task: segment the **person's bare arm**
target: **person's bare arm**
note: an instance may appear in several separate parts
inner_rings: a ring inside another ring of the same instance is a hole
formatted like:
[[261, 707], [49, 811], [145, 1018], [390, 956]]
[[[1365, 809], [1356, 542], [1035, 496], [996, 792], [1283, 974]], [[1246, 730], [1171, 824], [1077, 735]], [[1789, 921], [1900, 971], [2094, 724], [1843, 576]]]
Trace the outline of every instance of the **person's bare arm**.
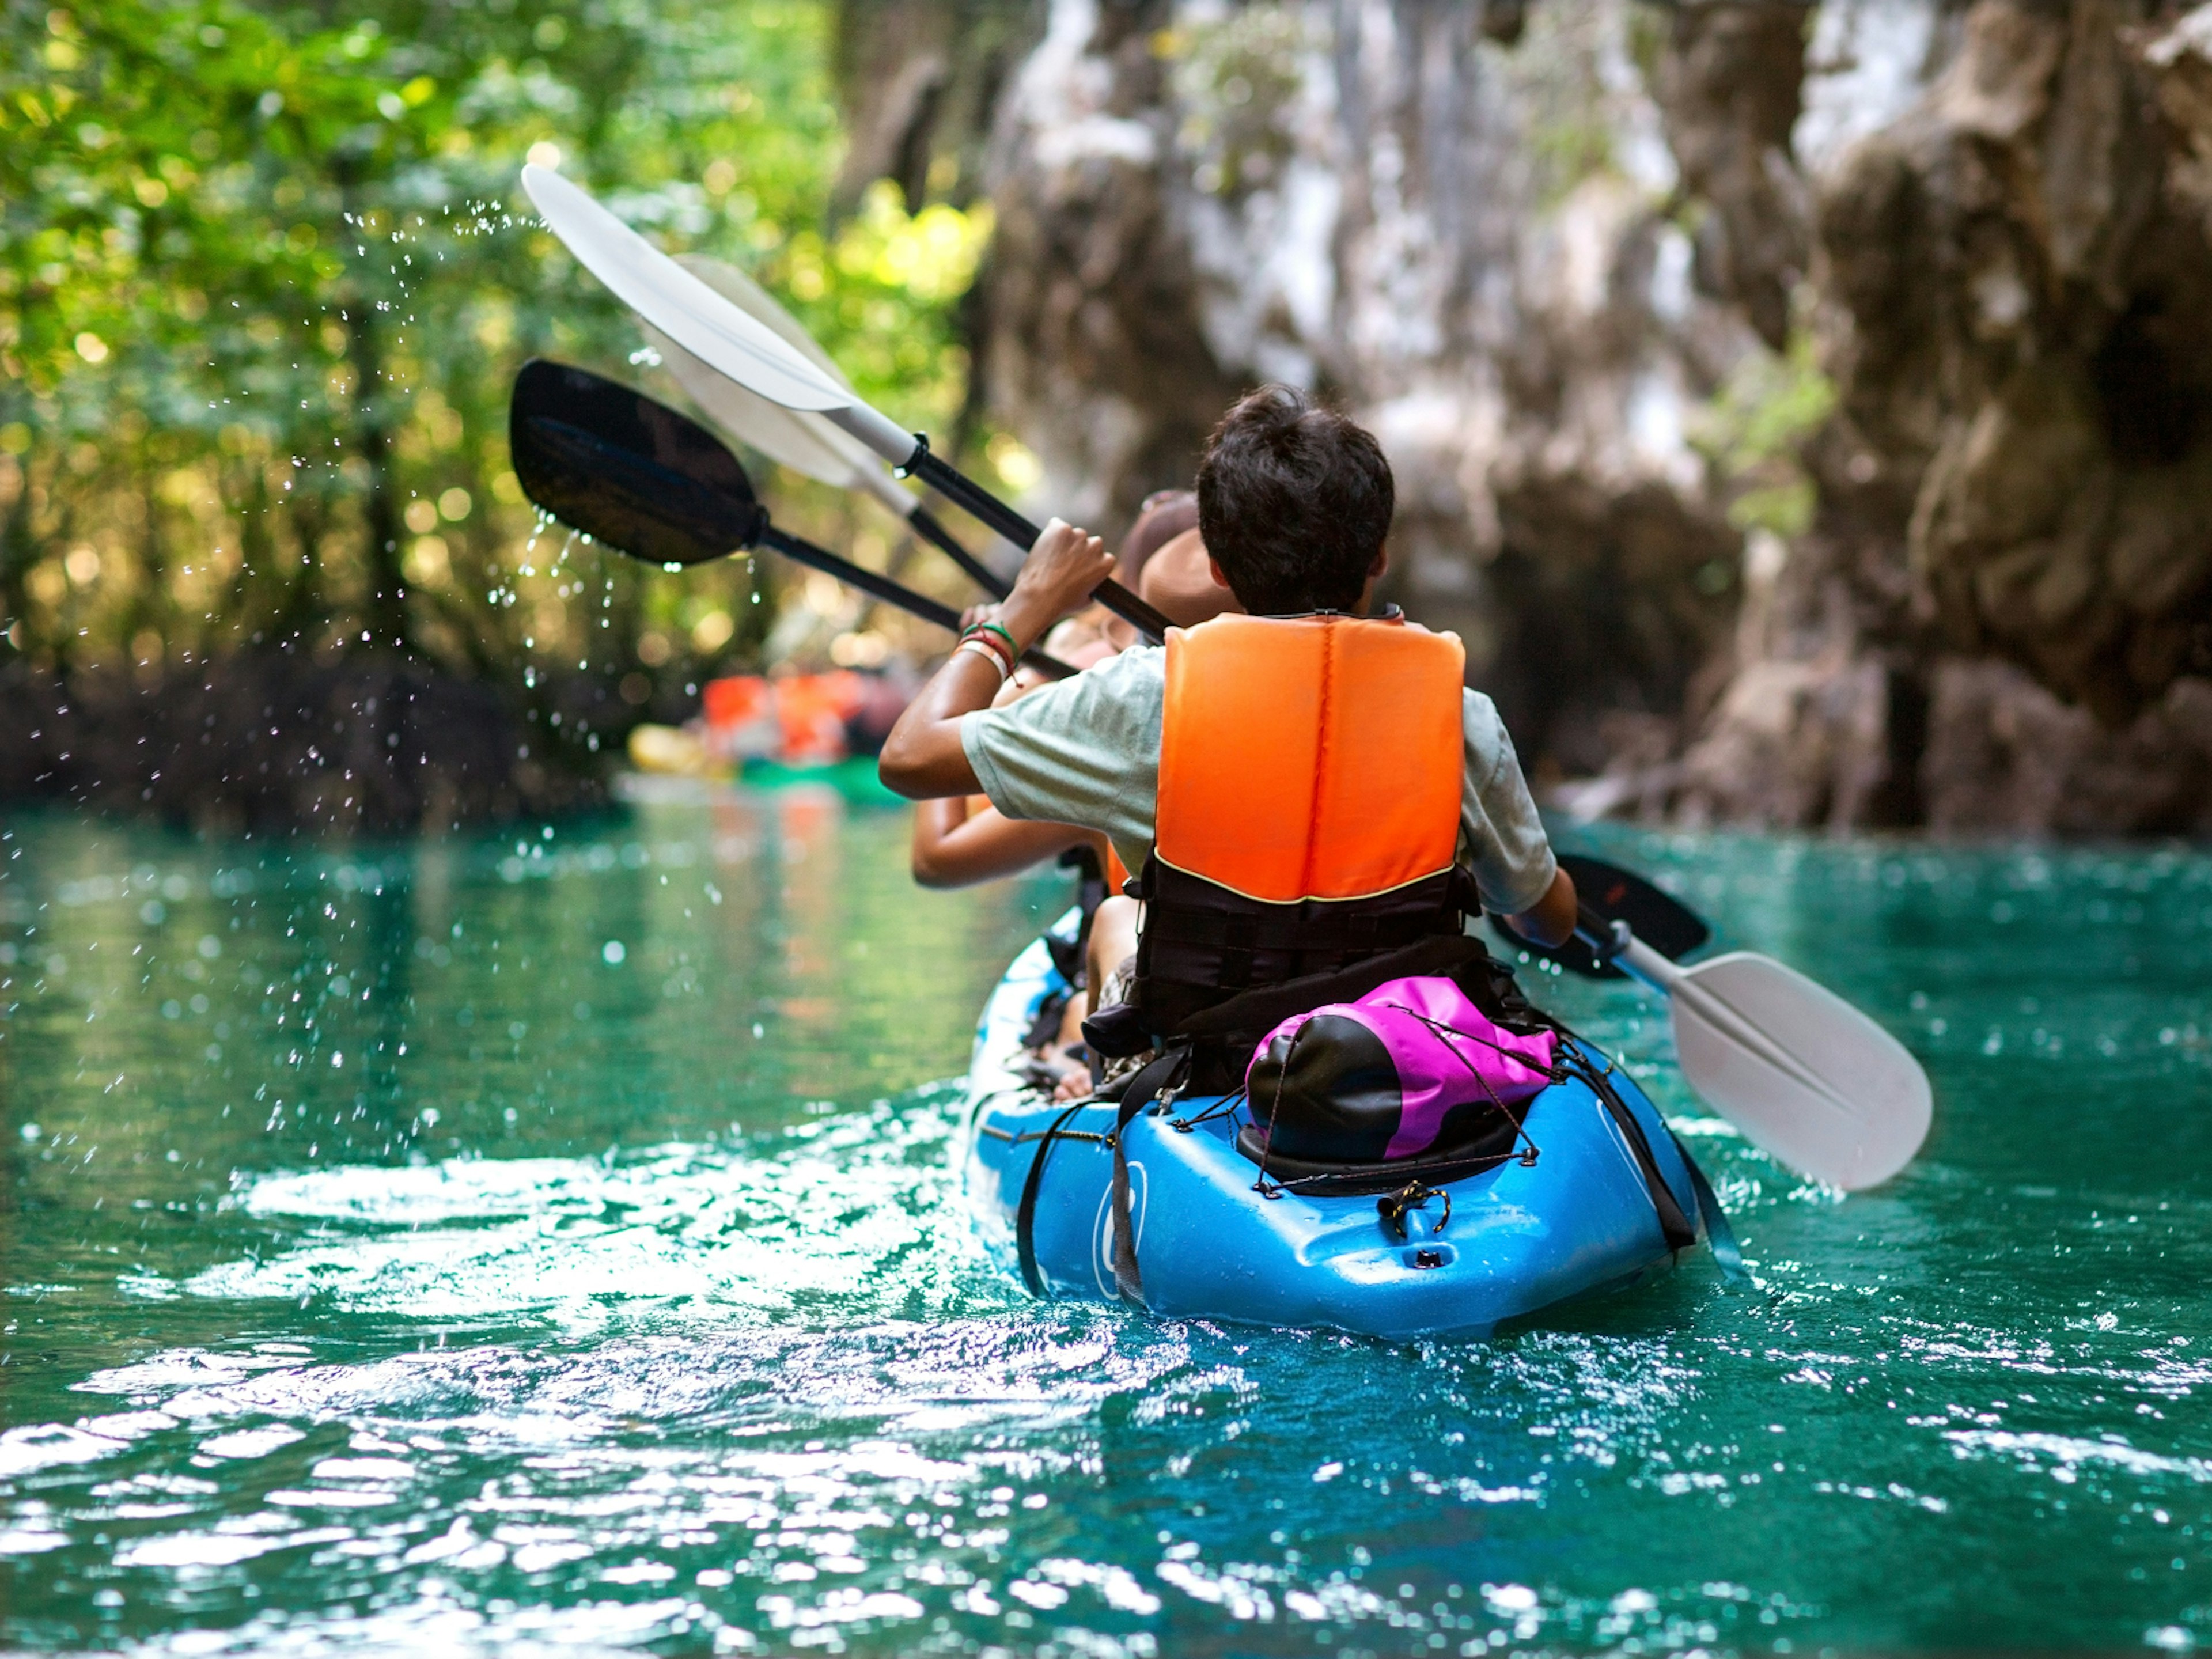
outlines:
[[[973, 651], [956, 651], [917, 694], [894, 726], [879, 757], [879, 778], [892, 791], [916, 801], [975, 793], [981, 787], [962, 746], [961, 723], [964, 715], [989, 707], [1001, 684], [991, 667]], [[1029, 556], [1008, 599], [994, 614], [1024, 650], [1035, 643], [1059, 617], [1080, 605], [1112, 572], [1115, 562], [1100, 538], [1054, 518], [1047, 526]]]
[[969, 817], [962, 798], [925, 800], [916, 805], [910, 868], [917, 884], [933, 889], [957, 888], [1017, 873], [1085, 841], [1088, 833], [1076, 827], [1047, 822], [1012, 820], [989, 806]]
[[1563, 869], [1556, 871], [1551, 887], [1532, 908], [1507, 918], [1509, 925], [1517, 933], [1534, 943], [1550, 947], [1562, 944], [1575, 932], [1578, 900], [1572, 878]]

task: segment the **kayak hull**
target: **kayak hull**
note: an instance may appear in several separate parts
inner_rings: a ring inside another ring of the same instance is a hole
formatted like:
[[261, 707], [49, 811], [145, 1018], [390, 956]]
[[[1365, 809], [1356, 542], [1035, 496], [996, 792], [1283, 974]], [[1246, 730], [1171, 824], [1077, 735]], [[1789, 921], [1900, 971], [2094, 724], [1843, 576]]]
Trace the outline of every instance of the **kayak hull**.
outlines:
[[[1486, 1335], [1502, 1323], [1589, 1293], [1626, 1286], [1674, 1261], [1634, 1152], [1589, 1085], [1571, 1079], [1542, 1092], [1530, 1105], [1524, 1128], [1537, 1153], [1447, 1184], [1405, 1217], [1403, 1237], [1384, 1221], [1373, 1196], [1264, 1195], [1255, 1188], [1260, 1171], [1234, 1145], [1243, 1111], [1203, 1119], [1219, 1097], [1194, 1097], [1134, 1119], [1127, 1131], [1132, 1218], [1146, 1307], [1160, 1316], [1347, 1331], [1385, 1339]], [[1048, 1296], [1115, 1301], [1111, 1208], [1113, 1104], [1081, 1107], [1048, 1145], [1038, 1139], [1066, 1110], [1027, 1085], [1020, 1073], [1024, 1042], [1043, 1000], [1066, 988], [1042, 939], [1021, 953], [993, 994], [979, 1024], [969, 1085], [963, 1179], [986, 1249], [1010, 1269], [1018, 1267], [1017, 1218], [1024, 1188], [1043, 1148], [1031, 1234], [1036, 1272]], [[1654, 1161], [1685, 1216], [1700, 1216], [1690, 1171], [1656, 1109], [1624, 1073], [1613, 1072], [1613, 1085], [1642, 1128]]]

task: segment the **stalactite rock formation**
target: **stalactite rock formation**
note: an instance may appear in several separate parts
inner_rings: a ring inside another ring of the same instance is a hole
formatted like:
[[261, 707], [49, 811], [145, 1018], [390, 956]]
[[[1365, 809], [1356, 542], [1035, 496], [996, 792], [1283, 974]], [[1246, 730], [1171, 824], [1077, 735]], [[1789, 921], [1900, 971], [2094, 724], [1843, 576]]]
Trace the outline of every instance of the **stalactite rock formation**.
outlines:
[[1014, 81], [999, 124], [992, 187], [1000, 220], [988, 275], [990, 330], [981, 368], [994, 401], [1044, 463], [1047, 486], [1038, 493], [1065, 517], [1121, 527], [1152, 488], [1187, 483], [1192, 456], [1239, 384], [1210, 349], [1196, 298], [1192, 245], [1177, 210], [1173, 115], [1163, 99], [1166, 70], [1152, 46], [1168, 9], [1147, 4], [1098, 8], [1082, 3], [1054, 6], [1046, 35]]

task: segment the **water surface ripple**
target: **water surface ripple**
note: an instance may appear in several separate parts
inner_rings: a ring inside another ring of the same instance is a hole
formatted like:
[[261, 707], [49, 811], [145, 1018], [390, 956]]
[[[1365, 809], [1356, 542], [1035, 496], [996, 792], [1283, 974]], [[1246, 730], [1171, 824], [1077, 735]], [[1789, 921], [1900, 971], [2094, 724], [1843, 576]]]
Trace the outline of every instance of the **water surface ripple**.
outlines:
[[951, 1168], [960, 1065], [975, 1009], [1008, 956], [1064, 896], [1054, 878], [975, 895], [918, 895], [903, 875], [903, 821], [801, 789], [485, 841], [331, 849], [204, 843], [50, 816], [0, 824], [0, 1641], [175, 1651], [1407, 1653], [2167, 1649], [2212, 1641], [2212, 856], [2185, 851], [1989, 849], [1611, 835], [1604, 846], [1660, 873], [1744, 944], [1811, 969], [1901, 1034], [1936, 1079], [1939, 1122], [1923, 1159], [1884, 1190], [1845, 1200], [1796, 1180], [1701, 1112], [1680, 1085], [1663, 1022], [1633, 988], [1541, 980], [1552, 1004], [1627, 1059], [1695, 1146], [1737, 1219], [1757, 1284], [1731, 1291], [1703, 1260], [1633, 1295], [1579, 1304], [1486, 1344], [1391, 1345], [1031, 1303], [975, 1249]]

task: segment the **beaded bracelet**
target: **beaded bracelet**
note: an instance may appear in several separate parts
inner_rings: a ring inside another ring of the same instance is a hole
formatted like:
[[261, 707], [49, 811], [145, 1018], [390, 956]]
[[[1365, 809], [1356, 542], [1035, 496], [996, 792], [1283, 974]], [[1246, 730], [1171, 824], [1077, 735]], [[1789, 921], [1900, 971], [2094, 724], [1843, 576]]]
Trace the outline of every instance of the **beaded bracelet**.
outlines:
[[988, 663], [996, 673], [999, 684], [1003, 686], [1010, 677], [1010, 672], [997, 648], [979, 638], [965, 638], [956, 647], [955, 656], [965, 653], [973, 653]]

